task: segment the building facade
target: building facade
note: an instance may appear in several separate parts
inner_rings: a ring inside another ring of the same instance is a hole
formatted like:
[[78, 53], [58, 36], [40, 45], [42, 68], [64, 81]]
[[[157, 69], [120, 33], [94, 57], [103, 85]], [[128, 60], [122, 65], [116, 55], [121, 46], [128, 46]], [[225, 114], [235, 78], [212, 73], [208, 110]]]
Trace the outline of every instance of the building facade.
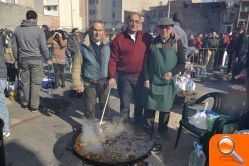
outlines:
[[[60, 28], [69, 31], [74, 27], [76, 27], [83, 31], [87, 30], [88, 26], [88, 0], [0, 0], [2, 4], [0, 7], [4, 8], [0, 11], [2, 12], [2, 26], [11, 27], [11, 29], [19, 24], [20, 21], [25, 18], [26, 11], [31, 9], [35, 10], [38, 14], [38, 24], [40, 25], [44, 24], [48, 25], [51, 29], [55, 29]], [[8, 12], [8, 20], [3, 18], [6, 18]], [[2, 11], [8, 11], [4, 14]], [[11, 11], [15, 9], [17, 11]]]
[[106, 29], [109, 30], [116, 29], [118, 32], [125, 23], [127, 13], [132, 12], [137, 12], [142, 13], [143, 10], [148, 10], [150, 6], [156, 6], [160, 5], [167, 4], [168, 0], [116, 0], [89, 0], [88, 5], [89, 3], [89, 23], [90, 23], [94, 20], [103, 20], [105, 24]]
[[88, 11], [88, 0], [45, 0], [43, 1], [44, 7], [44, 15], [54, 16], [54, 18], [58, 17], [56, 21], [58, 22], [57, 27], [68, 31], [71, 31], [72, 28], [76, 27], [83, 31], [87, 30], [88, 24], [88, 12], [85, 11]]
[[238, 19], [237, 23], [239, 24], [243, 24], [246, 25], [246, 30], [248, 34], [249, 32], [249, 0], [241, 0], [239, 6], [239, 10]]
[[[238, 10], [238, 4], [233, 1], [229, 1], [225, 2], [225, 1], [205, 3], [200, 3], [194, 2], [196, 3], [185, 1], [171, 1], [170, 10], [170, 16], [171, 18], [175, 12], [181, 17], [181, 25], [188, 34], [207, 33], [215, 31], [221, 33], [228, 32], [232, 31], [234, 27], [236, 27], [237, 22]], [[145, 31], [153, 32], [160, 18], [168, 16], [169, 8], [168, 4], [163, 6], [151, 7], [149, 11], [144, 11], [144, 22], [143, 27]]]

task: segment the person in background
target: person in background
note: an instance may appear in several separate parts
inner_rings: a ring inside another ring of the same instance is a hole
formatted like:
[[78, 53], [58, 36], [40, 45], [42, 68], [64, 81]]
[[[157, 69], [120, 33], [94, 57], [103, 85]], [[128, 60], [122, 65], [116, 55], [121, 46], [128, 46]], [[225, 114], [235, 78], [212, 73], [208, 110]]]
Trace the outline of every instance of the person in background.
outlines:
[[133, 13], [129, 14], [127, 21], [127, 25], [126, 31], [120, 33], [116, 37], [112, 42], [111, 51], [111, 55], [109, 63], [108, 73], [109, 81], [109, 85], [112, 87], [116, 85], [116, 78], [117, 80], [117, 87], [120, 98], [120, 117], [125, 121], [129, 120], [130, 104], [131, 98], [133, 98], [135, 104], [134, 117], [136, 125], [142, 125], [143, 120], [142, 119], [143, 112], [142, 101], [142, 91], [144, 79], [142, 73], [142, 68], [144, 60], [144, 55], [149, 49], [150, 44], [153, 38], [150, 34], [144, 32], [139, 30], [141, 23], [141, 17], [139, 13]]
[[52, 34], [48, 26], [46, 25], [42, 25], [42, 28], [45, 34], [46, 41], [48, 41], [48, 40], [51, 36]]
[[218, 51], [219, 45], [219, 40], [216, 32], [213, 32], [209, 39], [207, 41], [207, 45], [209, 49], [210, 47], [210, 49], [212, 53], [213, 54], [208, 54], [207, 58], [206, 56], [205, 62], [207, 65], [207, 70], [209, 70], [213, 67], [211, 66], [212, 62], [211, 59], [214, 59], [213, 69], [216, 70], [218, 69], [219, 63], [219, 49]]
[[147, 131], [152, 134], [154, 129], [154, 122], [156, 111], [159, 111], [159, 126], [158, 131], [163, 135], [167, 134], [170, 111], [172, 107], [175, 95], [174, 82], [174, 76], [179, 73], [185, 71], [185, 64], [186, 64], [184, 48], [180, 39], [175, 32], [173, 33], [174, 22], [169, 18], [162, 18], [159, 22], [159, 35], [153, 41], [150, 47], [150, 51], [146, 55], [145, 62], [143, 68], [143, 73], [145, 78], [144, 85], [145, 89], [144, 102], [145, 111], [144, 116], [145, 123], [144, 126]]
[[[55, 83], [55, 88], [58, 88], [60, 85], [63, 89], [65, 86], [65, 76], [64, 71], [66, 60], [66, 52], [67, 40], [63, 32], [55, 32], [48, 40], [47, 42], [50, 46], [51, 44], [52, 54], [52, 59], [54, 71]], [[61, 80], [61, 85], [60, 83]]]
[[203, 41], [202, 43], [203, 34], [199, 33], [196, 38], [196, 45], [198, 49], [199, 49], [203, 48]]
[[20, 26], [17, 27], [14, 32], [15, 36], [13, 51], [15, 59], [20, 61], [22, 68], [22, 73], [21, 78], [23, 85], [24, 99], [21, 104], [23, 108], [28, 109], [32, 112], [35, 112], [39, 110], [40, 101], [39, 99], [40, 95], [39, 94], [43, 77], [43, 60], [49, 64], [51, 64], [51, 62], [44, 32], [42, 29], [37, 26], [37, 21], [38, 19], [36, 11], [30, 10], [26, 14], [26, 20], [23, 20]]
[[189, 52], [188, 57], [189, 61], [196, 59], [196, 57], [199, 53], [198, 49], [196, 49], [196, 40], [194, 34], [190, 34], [189, 36], [188, 43], [188, 54]]
[[84, 38], [84, 35], [80, 32], [78, 28], [73, 28], [71, 32], [72, 33], [71, 36], [68, 37], [68, 43], [67, 48], [70, 53], [72, 59], [74, 62], [74, 58], [78, 48], [79, 48], [79, 45], [83, 42]]
[[9, 118], [9, 113], [6, 104], [6, 100], [4, 91], [7, 85], [6, 86], [7, 76], [7, 70], [4, 58], [4, 38], [2, 34], [0, 34], [0, 118], [4, 121], [3, 132], [3, 137], [5, 138], [10, 136]]
[[186, 32], [182, 29], [180, 25], [181, 21], [181, 18], [180, 20], [179, 16], [177, 12], [173, 15], [174, 26], [173, 28], [175, 33], [177, 33], [177, 35], [181, 38], [179, 39], [183, 42], [182, 43], [184, 50], [184, 54], [187, 59], [188, 55], [188, 40]]
[[234, 47], [235, 51], [235, 58], [232, 70], [232, 76], [231, 83], [234, 84], [244, 84], [244, 80], [242, 79], [238, 79], [240, 80], [235, 79], [235, 76], [239, 74], [243, 69], [243, 67], [246, 62], [248, 50], [248, 38], [246, 32], [246, 27], [243, 23], [242, 25], [239, 25], [237, 31], [238, 29], [238, 38], [236, 43]]
[[[107, 85], [107, 77], [108, 63], [110, 56], [110, 47], [109, 38], [104, 35], [104, 23], [99, 20], [95, 20], [92, 24], [88, 32], [85, 37], [83, 42], [80, 46], [76, 51], [76, 55], [74, 60], [72, 74], [73, 84], [73, 88], [76, 92], [81, 93], [83, 92], [84, 113], [84, 117], [90, 120], [95, 120], [95, 107], [97, 100], [97, 96], [99, 100], [100, 109], [103, 110], [105, 103], [107, 99], [108, 91], [109, 89]], [[109, 107], [108, 104], [104, 116], [106, 121], [109, 117]]]
[[15, 58], [13, 54], [12, 47], [13, 47], [12, 45], [14, 44], [13, 41], [14, 34], [9, 30], [5, 30], [1, 33], [3, 34], [4, 44], [4, 56], [7, 68], [7, 79], [8, 83], [14, 85], [14, 83], [16, 79], [17, 72], [17, 68]]

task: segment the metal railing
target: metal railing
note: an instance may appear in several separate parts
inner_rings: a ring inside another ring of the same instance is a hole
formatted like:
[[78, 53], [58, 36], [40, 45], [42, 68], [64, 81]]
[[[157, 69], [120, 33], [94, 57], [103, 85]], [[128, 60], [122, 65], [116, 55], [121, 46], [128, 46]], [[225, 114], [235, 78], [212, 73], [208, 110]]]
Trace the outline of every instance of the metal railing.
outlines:
[[[190, 51], [189, 55], [188, 60], [189, 61], [193, 64], [194, 67], [204, 67], [212, 69], [214, 66], [215, 65], [220, 66], [219, 61], [218, 59], [218, 63], [216, 58], [223, 58], [223, 55], [225, 50], [230, 53], [230, 52], [234, 50], [229, 49], [219, 48], [201, 48], [197, 49], [193, 52]], [[229, 58], [229, 56], [225, 57], [228, 58]], [[220, 57], [215, 57], [218, 56]], [[214, 64], [217, 63], [219, 64]]]

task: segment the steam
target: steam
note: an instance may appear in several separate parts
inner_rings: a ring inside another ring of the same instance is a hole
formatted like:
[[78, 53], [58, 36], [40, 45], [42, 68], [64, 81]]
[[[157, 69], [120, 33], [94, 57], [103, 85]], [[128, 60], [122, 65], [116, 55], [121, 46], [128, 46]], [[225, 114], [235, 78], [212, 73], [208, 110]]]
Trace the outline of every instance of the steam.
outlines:
[[100, 130], [98, 124], [99, 123], [96, 123], [87, 119], [83, 119], [83, 126], [82, 130], [83, 130], [82, 138], [81, 138], [84, 143], [84, 151], [87, 153], [91, 153], [95, 154], [102, 153], [103, 151], [103, 147], [101, 142], [99, 138]]
[[99, 122], [96, 122], [83, 118], [82, 129], [82, 135], [81, 140], [84, 144], [84, 149], [85, 153], [99, 154], [104, 152], [104, 148], [103, 145], [107, 139], [114, 138], [122, 134], [126, 129], [126, 127], [124, 123], [123, 124], [123, 120], [117, 117], [114, 117], [113, 119], [113, 123], [108, 123], [103, 125], [108, 129], [103, 129], [101, 133], [101, 130], [99, 124]]

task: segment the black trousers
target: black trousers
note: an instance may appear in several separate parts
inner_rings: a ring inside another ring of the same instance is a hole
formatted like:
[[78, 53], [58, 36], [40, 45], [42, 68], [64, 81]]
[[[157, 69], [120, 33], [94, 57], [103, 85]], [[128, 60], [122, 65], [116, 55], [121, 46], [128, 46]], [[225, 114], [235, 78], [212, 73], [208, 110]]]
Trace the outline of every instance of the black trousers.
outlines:
[[17, 69], [15, 68], [15, 64], [10, 63], [6, 63], [7, 71], [7, 80], [10, 82], [15, 82], [16, 77], [17, 73]]
[[[147, 109], [146, 111], [145, 109], [144, 116], [144, 125], [145, 129], [149, 131], [149, 132], [153, 132], [154, 128], [154, 120], [155, 118], [156, 110], [151, 110]], [[170, 116], [170, 112], [159, 112], [159, 118], [158, 131], [161, 133], [165, 132], [168, 128], [168, 125], [167, 127], [169, 120]]]
[[138, 124], [142, 124], [143, 122], [143, 117], [142, 119], [143, 114], [142, 99], [141, 99], [143, 84], [144, 82], [142, 76], [138, 76], [123, 74], [119, 74], [118, 77], [118, 81], [117, 85], [118, 91], [120, 98], [120, 114], [123, 119], [129, 119], [130, 107], [130, 103], [132, 98], [133, 99], [135, 107], [134, 111], [134, 115], [135, 123]]
[[[86, 81], [84, 81], [84, 91], [83, 95], [84, 111], [84, 117], [90, 120], [94, 120], [95, 118], [95, 112], [97, 97], [99, 100], [99, 104], [101, 112], [101, 116], [106, 100], [107, 100], [108, 90], [107, 86], [103, 83], [104, 84], [93, 84]], [[110, 117], [110, 112], [109, 103], [108, 101], [107, 106], [105, 112], [104, 118], [107, 119], [111, 118]]]
[[64, 84], [65, 84], [65, 76], [64, 71], [65, 65], [63, 64], [58, 64], [54, 63], [53, 65], [54, 71], [55, 83], [58, 84], [59, 84], [59, 80], [61, 80], [61, 83]]

